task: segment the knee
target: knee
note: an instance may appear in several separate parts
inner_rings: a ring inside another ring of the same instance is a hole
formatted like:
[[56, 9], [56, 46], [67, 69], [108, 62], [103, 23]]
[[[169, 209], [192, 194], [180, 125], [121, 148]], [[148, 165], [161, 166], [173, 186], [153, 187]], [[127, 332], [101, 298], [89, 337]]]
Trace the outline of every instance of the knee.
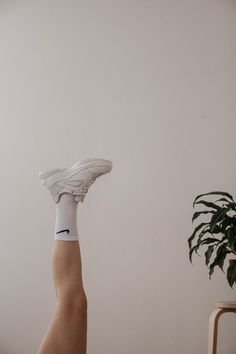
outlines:
[[74, 312], [78, 314], [83, 314], [87, 312], [88, 302], [87, 304], [87, 299], [86, 295], [84, 291], [80, 292], [79, 292], [73, 295], [70, 300], [71, 302], [71, 306]]
[[64, 310], [65, 314], [71, 318], [80, 318], [80, 319], [87, 316], [87, 312], [88, 304], [86, 295], [84, 291], [80, 290], [74, 290], [76, 291], [71, 291], [68, 293], [64, 294], [64, 296], [59, 300]]

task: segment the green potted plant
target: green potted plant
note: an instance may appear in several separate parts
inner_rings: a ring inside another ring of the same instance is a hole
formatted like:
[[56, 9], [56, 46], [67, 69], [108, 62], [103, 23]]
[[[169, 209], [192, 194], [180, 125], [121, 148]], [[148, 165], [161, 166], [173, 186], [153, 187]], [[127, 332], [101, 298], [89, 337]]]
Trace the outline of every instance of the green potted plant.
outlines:
[[[193, 202], [193, 208], [205, 206], [203, 210], [195, 211], [192, 218], [192, 222], [197, 225], [195, 226], [194, 231], [188, 240], [189, 252], [189, 258], [192, 264], [192, 258], [194, 253], [198, 254], [199, 249], [204, 246], [205, 250], [205, 263], [208, 268], [210, 279], [216, 267], [219, 267], [224, 273], [224, 264], [227, 256], [236, 256], [236, 204], [233, 198], [230, 194], [225, 192], [216, 191], [198, 195]], [[226, 275], [229, 284], [232, 288], [236, 279], [236, 259], [234, 258], [229, 261]], [[218, 197], [216, 201], [205, 200], [206, 196], [212, 198], [212, 196]]]

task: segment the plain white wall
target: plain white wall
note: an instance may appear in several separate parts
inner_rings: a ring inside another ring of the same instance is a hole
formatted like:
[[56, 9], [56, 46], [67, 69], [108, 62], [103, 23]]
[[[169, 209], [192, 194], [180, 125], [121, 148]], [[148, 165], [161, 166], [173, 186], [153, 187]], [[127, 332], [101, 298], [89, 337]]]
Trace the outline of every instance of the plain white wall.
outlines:
[[[35, 353], [53, 312], [56, 301], [52, 285], [50, 257], [55, 214], [54, 205], [47, 191], [41, 186], [37, 172], [55, 166], [68, 166], [80, 159], [93, 156], [110, 158], [114, 165], [113, 172], [93, 185], [84, 203], [79, 208], [79, 226], [85, 287], [89, 304], [88, 354], [202, 354], [207, 352], [208, 318], [217, 300], [236, 298], [235, 291], [230, 289], [223, 274], [219, 271], [209, 280], [203, 257], [195, 259], [193, 268], [188, 260], [187, 238], [191, 235], [192, 202], [196, 194], [216, 189], [235, 193], [236, 69], [236, 3], [232, 0], [105, 0], [76, 1], [72, 0], [10, 1], [0, 2], [0, 159], [1, 168], [0, 189], [1, 242], [0, 251], [0, 354], [30, 354]], [[220, 337], [220, 354], [234, 354], [236, 347], [235, 332], [236, 318], [229, 315], [222, 319]]]

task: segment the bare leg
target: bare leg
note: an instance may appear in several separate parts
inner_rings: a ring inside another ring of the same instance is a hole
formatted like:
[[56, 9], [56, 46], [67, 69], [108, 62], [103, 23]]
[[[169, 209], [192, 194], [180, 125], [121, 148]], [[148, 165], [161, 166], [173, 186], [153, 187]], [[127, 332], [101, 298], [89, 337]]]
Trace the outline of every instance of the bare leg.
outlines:
[[98, 177], [110, 172], [112, 168], [112, 162], [104, 159], [93, 159], [89, 158], [80, 161], [67, 169], [51, 169], [45, 172], [40, 173], [40, 178], [44, 186], [49, 189], [51, 195], [56, 205], [56, 220], [53, 250], [53, 275], [55, 288], [58, 301], [53, 318], [45, 335], [39, 349], [38, 354], [86, 354], [87, 332], [87, 301], [85, 292], [83, 287], [81, 258], [78, 237], [76, 218], [76, 213], [77, 203], [83, 201], [90, 187]]
[[87, 330], [87, 301], [85, 292], [83, 287], [81, 258], [79, 242], [77, 241], [69, 241], [54, 240], [53, 247], [53, 274], [55, 289], [58, 301], [53, 318], [45, 335], [39, 349], [38, 354], [86, 354]]

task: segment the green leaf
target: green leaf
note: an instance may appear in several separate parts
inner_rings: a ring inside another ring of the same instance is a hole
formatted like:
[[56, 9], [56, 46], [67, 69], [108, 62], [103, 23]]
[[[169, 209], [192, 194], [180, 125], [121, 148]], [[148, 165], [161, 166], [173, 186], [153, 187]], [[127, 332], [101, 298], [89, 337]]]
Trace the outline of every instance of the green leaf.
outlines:
[[197, 254], [197, 251], [200, 247], [201, 246], [209, 244], [215, 244], [213, 243], [217, 244], [218, 240], [219, 239], [212, 238], [208, 237], [210, 238], [207, 238], [203, 240], [193, 247], [191, 249], [189, 252], [189, 257], [191, 264], [192, 262], [192, 256], [194, 252]]
[[[190, 254], [189, 252], [190, 258], [191, 263], [192, 261], [192, 255], [195, 250], [196, 255], [197, 253], [197, 252], [200, 247], [201, 246], [205, 244], [205, 242], [203, 241], [208, 240], [210, 239], [208, 238], [204, 240], [203, 239], [202, 241], [203, 236], [207, 233], [209, 233], [209, 229], [205, 228], [204, 228], [199, 235], [198, 238], [196, 245], [190, 249]], [[216, 239], [214, 239], [214, 241], [219, 241]]]
[[196, 202], [195, 205], [198, 204], [202, 204], [206, 206], [214, 209], [219, 210], [222, 208], [214, 203], [201, 200], [201, 201]]
[[[213, 234], [218, 234], [222, 233], [222, 230], [220, 225], [216, 225], [215, 224], [214, 229], [212, 229], [210, 233]], [[209, 225], [211, 226], [210, 222]]]
[[217, 200], [216, 199], [215, 203], [218, 202], [222, 202], [224, 201], [228, 203], [230, 202], [225, 198], [221, 198]]
[[207, 233], [210, 233], [210, 231], [208, 227], [208, 224], [200, 233], [198, 236], [197, 244], [199, 244], [203, 242], [205, 240], [202, 240], [203, 236]]
[[210, 238], [207, 238], [202, 241], [202, 245], [214, 243], [217, 243], [215, 244], [219, 243], [218, 240], [219, 239], [208, 237]]
[[216, 246], [212, 245], [208, 247], [208, 249], [205, 253], [205, 261], [206, 265], [208, 265], [210, 261], [210, 259], [214, 251], [214, 247]]
[[236, 275], [236, 263], [234, 263], [228, 267], [227, 272], [227, 279], [230, 286], [231, 287], [233, 287], [234, 281], [235, 283]]
[[206, 237], [208, 238], [204, 238], [206, 239], [201, 242], [204, 244], [208, 244], [214, 242], [219, 243], [219, 240], [217, 238], [211, 237]]
[[233, 218], [230, 217], [226, 214], [225, 213], [224, 219], [222, 221], [221, 225], [221, 229], [222, 233], [226, 233], [225, 232], [227, 228], [227, 227], [231, 226], [233, 222]]
[[230, 248], [234, 253], [236, 250], [236, 235], [235, 231], [233, 227], [229, 227], [225, 232], [226, 236], [227, 236], [228, 242]]
[[212, 264], [210, 265], [209, 269], [209, 273], [210, 279], [213, 272], [214, 272], [214, 268], [217, 266], [219, 266], [223, 272], [224, 259], [225, 260], [227, 254], [231, 252], [227, 249], [227, 247], [225, 243], [218, 248], [216, 256]]
[[236, 211], [236, 203], [235, 202], [232, 202], [228, 203], [227, 208], [228, 206], [231, 210]]
[[208, 223], [202, 223], [198, 225], [195, 229], [193, 233], [188, 240], [189, 249], [190, 248], [192, 247], [192, 242], [195, 236], [200, 229], [204, 226], [208, 225]]
[[227, 240], [227, 237], [225, 236], [223, 236], [217, 243], [216, 245], [218, 245], [222, 243], [226, 243], [228, 242], [223, 242]]
[[236, 240], [233, 240], [231, 244], [230, 243], [230, 247], [233, 253], [236, 253]]
[[212, 233], [214, 229], [217, 224], [218, 223], [223, 220], [225, 216], [229, 209], [227, 208], [222, 208], [213, 215], [211, 220], [209, 224], [211, 225], [210, 228], [210, 232]]
[[197, 250], [198, 246], [199, 245], [195, 245], [194, 248], [193, 246], [189, 252], [189, 259], [192, 264], [192, 257], [195, 250]]
[[198, 211], [200, 212], [196, 212], [194, 213], [192, 218], [192, 222], [198, 218], [201, 214], [210, 214], [208, 213], [213, 214], [214, 214], [214, 211]]
[[215, 192], [211, 192], [198, 195], [195, 199], [193, 203], [193, 207], [194, 207], [197, 200], [204, 196], [209, 195], [221, 195], [226, 197], [233, 201], [234, 201], [233, 197], [228, 193], [219, 191], [213, 191]]

